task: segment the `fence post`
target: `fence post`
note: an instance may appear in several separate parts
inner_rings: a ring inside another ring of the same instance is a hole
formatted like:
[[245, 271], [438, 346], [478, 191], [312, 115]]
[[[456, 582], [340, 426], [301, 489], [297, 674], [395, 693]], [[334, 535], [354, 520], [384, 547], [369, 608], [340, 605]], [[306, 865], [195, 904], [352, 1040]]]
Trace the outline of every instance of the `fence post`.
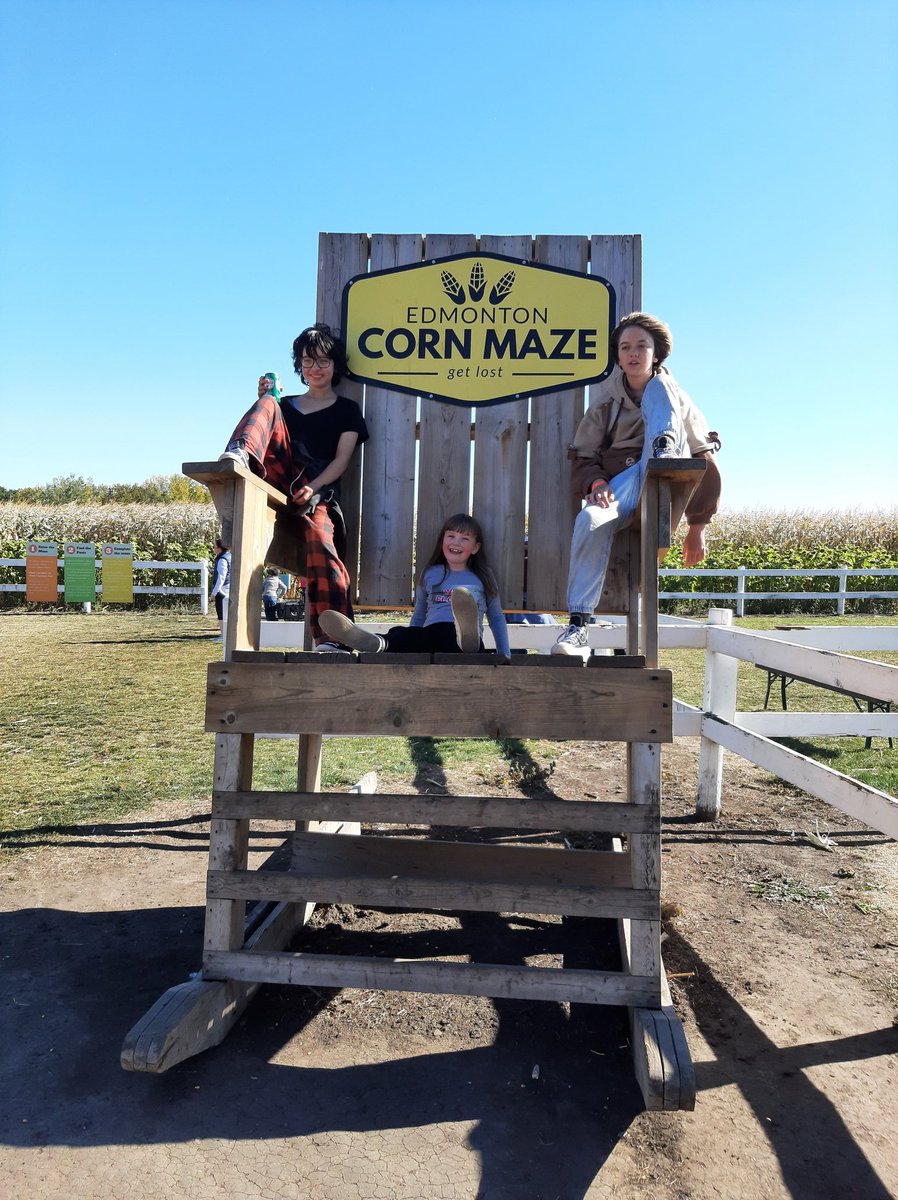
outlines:
[[[728, 721], [733, 721], [735, 712], [738, 660], [715, 652], [706, 647], [702, 705], [704, 711]], [[723, 748], [703, 735], [700, 740], [699, 769], [695, 815], [699, 820], [716, 820], [720, 815]], [[732, 625], [733, 614], [730, 609], [711, 608], [708, 613], [708, 625]]]
[[840, 565], [838, 579], [839, 595], [837, 599], [837, 616], [844, 616], [846, 611], [846, 598], [845, 593], [847, 592], [848, 576], [847, 574], [848, 568], [846, 564]]
[[[745, 588], [746, 570], [741, 564], [737, 571], [736, 615], [741, 618], [745, 616]], [[717, 610], [709, 610], [709, 621], [711, 612]]]
[[200, 576], [199, 580], [200, 590], [200, 611], [203, 616], [208, 615], [208, 594], [209, 590], [208, 583], [208, 562], [204, 560], [200, 564]]

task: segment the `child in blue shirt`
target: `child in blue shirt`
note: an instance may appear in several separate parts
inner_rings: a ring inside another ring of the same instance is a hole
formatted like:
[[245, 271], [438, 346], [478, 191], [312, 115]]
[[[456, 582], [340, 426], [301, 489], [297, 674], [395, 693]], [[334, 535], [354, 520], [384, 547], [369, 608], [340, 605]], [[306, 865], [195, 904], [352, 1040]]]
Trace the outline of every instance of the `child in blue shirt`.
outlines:
[[508, 634], [495, 576], [487, 561], [483, 543], [483, 533], [478, 521], [466, 514], [455, 514], [444, 523], [431, 556], [418, 578], [414, 609], [409, 625], [392, 627], [385, 636], [360, 629], [341, 613], [331, 609], [321, 613], [321, 628], [337, 645], [368, 652], [431, 653], [475, 653], [482, 650], [481, 627], [485, 616], [494, 635], [497, 655], [505, 661], [509, 658]]

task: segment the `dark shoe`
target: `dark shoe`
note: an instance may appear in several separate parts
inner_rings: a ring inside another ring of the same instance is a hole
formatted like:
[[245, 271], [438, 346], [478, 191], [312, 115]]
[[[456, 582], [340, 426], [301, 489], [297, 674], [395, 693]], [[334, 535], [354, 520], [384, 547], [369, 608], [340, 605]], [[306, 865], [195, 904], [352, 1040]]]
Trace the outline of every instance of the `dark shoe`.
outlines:
[[477, 653], [480, 647], [480, 616], [476, 600], [470, 591], [463, 587], [455, 587], [450, 594], [450, 605], [454, 622], [457, 642], [461, 652], [470, 654]]
[[667, 435], [661, 435], [654, 439], [652, 445], [652, 457], [656, 459], [671, 459], [681, 457], [677, 453], [673, 439]]
[[385, 649], [385, 640], [381, 635], [359, 628], [345, 615], [335, 610], [326, 610], [319, 615], [319, 625], [326, 634], [341, 646], [346, 646], [361, 652], [378, 653]]

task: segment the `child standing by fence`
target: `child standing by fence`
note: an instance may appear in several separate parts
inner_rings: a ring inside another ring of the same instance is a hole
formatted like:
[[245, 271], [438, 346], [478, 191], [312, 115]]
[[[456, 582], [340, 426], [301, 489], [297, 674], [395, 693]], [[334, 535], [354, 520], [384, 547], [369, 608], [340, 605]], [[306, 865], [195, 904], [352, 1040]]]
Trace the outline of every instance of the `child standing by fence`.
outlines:
[[506, 661], [509, 656], [508, 634], [495, 577], [486, 557], [481, 526], [474, 518], [462, 513], [450, 517], [442, 527], [433, 552], [418, 578], [414, 609], [409, 625], [392, 627], [385, 636], [360, 629], [340, 612], [324, 611], [320, 618], [321, 627], [334, 642], [334, 649], [345, 647], [367, 652], [432, 653], [475, 653], [482, 649], [481, 627], [485, 615], [495, 640], [497, 656]]

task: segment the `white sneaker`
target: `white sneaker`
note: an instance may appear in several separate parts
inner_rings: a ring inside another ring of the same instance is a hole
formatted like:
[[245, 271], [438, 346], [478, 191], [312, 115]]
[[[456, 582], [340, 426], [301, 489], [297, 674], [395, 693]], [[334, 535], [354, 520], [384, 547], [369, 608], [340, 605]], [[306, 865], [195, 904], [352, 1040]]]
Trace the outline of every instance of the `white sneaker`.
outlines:
[[476, 600], [470, 591], [463, 587], [454, 587], [450, 594], [450, 603], [458, 646], [463, 653], [474, 654], [478, 652], [480, 647], [480, 616]]
[[246, 450], [238, 446], [236, 447], [230, 447], [220, 454], [218, 461], [232, 460], [248, 470], [250, 469], [248, 456]]
[[578, 656], [585, 660], [591, 653], [588, 641], [588, 625], [578, 625], [570, 624], [560, 635], [551, 649], [551, 655], [565, 655]]
[[[345, 615], [335, 610], [326, 610], [319, 615], [319, 624], [326, 634], [338, 643], [337, 650], [347, 646], [358, 651], [376, 653], [382, 652], [387, 644], [381, 635], [359, 628]], [[323, 643], [330, 646], [334, 643]]]

